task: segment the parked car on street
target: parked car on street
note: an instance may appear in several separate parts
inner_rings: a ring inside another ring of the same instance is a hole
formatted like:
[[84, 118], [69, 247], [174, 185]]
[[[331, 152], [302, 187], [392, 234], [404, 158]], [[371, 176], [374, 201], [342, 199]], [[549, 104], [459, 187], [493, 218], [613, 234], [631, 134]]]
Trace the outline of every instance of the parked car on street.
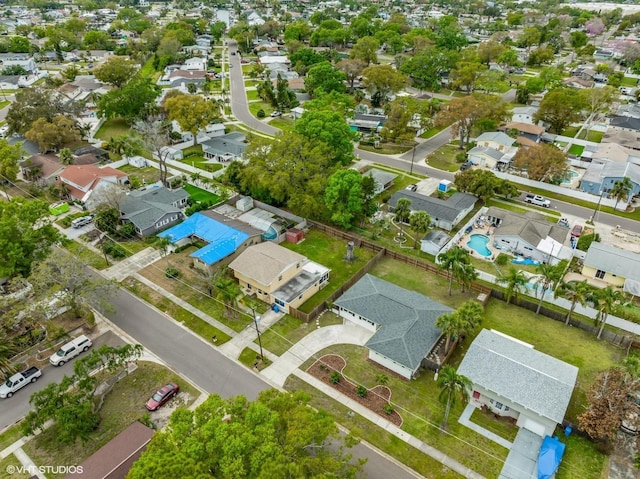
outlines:
[[10, 377], [5, 383], [0, 386], [0, 398], [8, 398], [12, 397], [14, 393], [31, 383], [36, 382], [38, 378], [42, 375], [42, 371], [36, 367], [31, 367], [20, 373], [18, 373]]
[[52, 365], [56, 366], [60, 366], [77, 356], [82, 352], [86, 352], [92, 345], [91, 339], [84, 335], [77, 337], [63, 345], [57, 352], [50, 356], [49, 360]]
[[550, 208], [550, 201], [539, 195], [527, 194], [525, 197], [524, 201], [531, 204], [547, 208]]
[[170, 382], [156, 392], [147, 402], [145, 406], [147, 410], [151, 411], [155, 411], [165, 404], [171, 399], [177, 395], [179, 391], [179, 387], [175, 382]]

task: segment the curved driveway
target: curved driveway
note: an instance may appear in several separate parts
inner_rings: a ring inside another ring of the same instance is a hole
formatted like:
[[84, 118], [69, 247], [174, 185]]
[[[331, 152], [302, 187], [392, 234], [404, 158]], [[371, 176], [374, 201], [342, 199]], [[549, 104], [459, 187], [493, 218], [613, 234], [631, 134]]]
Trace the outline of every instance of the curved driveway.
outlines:
[[272, 383], [282, 387], [288, 378], [300, 365], [320, 351], [327, 347], [338, 344], [350, 344], [363, 346], [374, 333], [364, 328], [353, 325], [333, 325], [318, 329], [304, 337], [270, 365], [261, 372], [261, 375], [267, 378]]

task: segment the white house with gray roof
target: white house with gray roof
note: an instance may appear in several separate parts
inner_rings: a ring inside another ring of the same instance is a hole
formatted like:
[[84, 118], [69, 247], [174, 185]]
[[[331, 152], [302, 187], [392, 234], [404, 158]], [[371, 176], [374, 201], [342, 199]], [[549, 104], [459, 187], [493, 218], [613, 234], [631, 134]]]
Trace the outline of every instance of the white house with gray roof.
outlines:
[[497, 415], [515, 418], [517, 425], [543, 437], [547, 435], [553, 436], [557, 424], [562, 424], [568, 406], [577, 380], [578, 368], [534, 349], [531, 345], [494, 330], [483, 329], [471, 344], [457, 371], [472, 382], [472, 390], [469, 403], [478, 408], [487, 408]]
[[640, 296], [640, 254], [625, 250], [604, 243], [596, 242], [592, 242], [583, 261], [582, 275], [588, 278], [593, 278], [604, 282], [612, 286], [621, 287], [626, 291], [636, 296]]
[[201, 142], [203, 155], [206, 159], [221, 162], [228, 162], [237, 160], [242, 161], [247, 144], [245, 143], [246, 137], [243, 133], [237, 132], [233, 132]]
[[142, 237], [153, 234], [179, 222], [184, 218], [182, 211], [187, 205], [188, 193], [181, 188], [170, 190], [161, 186], [152, 186], [142, 190], [136, 190], [128, 194], [120, 206], [121, 220], [134, 224], [136, 233]]
[[408, 379], [414, 378], [423, 361], [437, 344], [442, 335], [441, 330], [435, 326], [437, 318], [454, 310], [419, 293], [405, 289], [369, 274], [366, 274], [342, 295], [334, 304], [334, 311], [342, 317], [345, 323], [350, 322], [376, 332], [365, 345], [369, 350], [369, 358], [387, 368]]
[[389, 201], [392, 212], [400, 198], [405, 198], [411, 201], [410, 208], [412, 212], [417, 211], [426, 211], [431, 217], [432, 224], [447, 231], [451, 231], [465, 216], [471, 212], [477, 200], [475, 196], [465, 193], [455, 193], [446, 200], [432, 197], [408, 190], [400, 190], [393, 195]]
[[392, 173], [379, 169], [374, 168], [369, 170], [362, 175], [372, 177], [374, 181], [375, 188], [374, 195], [378, 195], [392, 186], [394, 181], [399, 175]]

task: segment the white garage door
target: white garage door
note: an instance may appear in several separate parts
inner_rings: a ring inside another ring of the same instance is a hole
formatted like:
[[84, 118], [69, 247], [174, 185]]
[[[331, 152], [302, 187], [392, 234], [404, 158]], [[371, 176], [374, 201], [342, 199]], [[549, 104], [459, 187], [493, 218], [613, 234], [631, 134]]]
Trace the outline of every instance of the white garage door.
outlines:
[[545, 436], [545, 427], [544, 425], [529, 418], [526, 418], [522, 424], [522, 427], [540, 436]]

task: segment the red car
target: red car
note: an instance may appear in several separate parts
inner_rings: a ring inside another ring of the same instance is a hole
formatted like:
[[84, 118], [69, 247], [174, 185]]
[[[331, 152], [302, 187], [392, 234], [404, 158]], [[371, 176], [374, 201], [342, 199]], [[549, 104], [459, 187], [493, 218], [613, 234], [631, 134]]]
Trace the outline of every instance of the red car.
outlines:
[[179, 391], [179, 387], [176, 383], [170, 382], [163, 387], [154, 394], [147, 402], [145, 406], [150, 411], [155, 411], [167, 402], [176, 395]]

